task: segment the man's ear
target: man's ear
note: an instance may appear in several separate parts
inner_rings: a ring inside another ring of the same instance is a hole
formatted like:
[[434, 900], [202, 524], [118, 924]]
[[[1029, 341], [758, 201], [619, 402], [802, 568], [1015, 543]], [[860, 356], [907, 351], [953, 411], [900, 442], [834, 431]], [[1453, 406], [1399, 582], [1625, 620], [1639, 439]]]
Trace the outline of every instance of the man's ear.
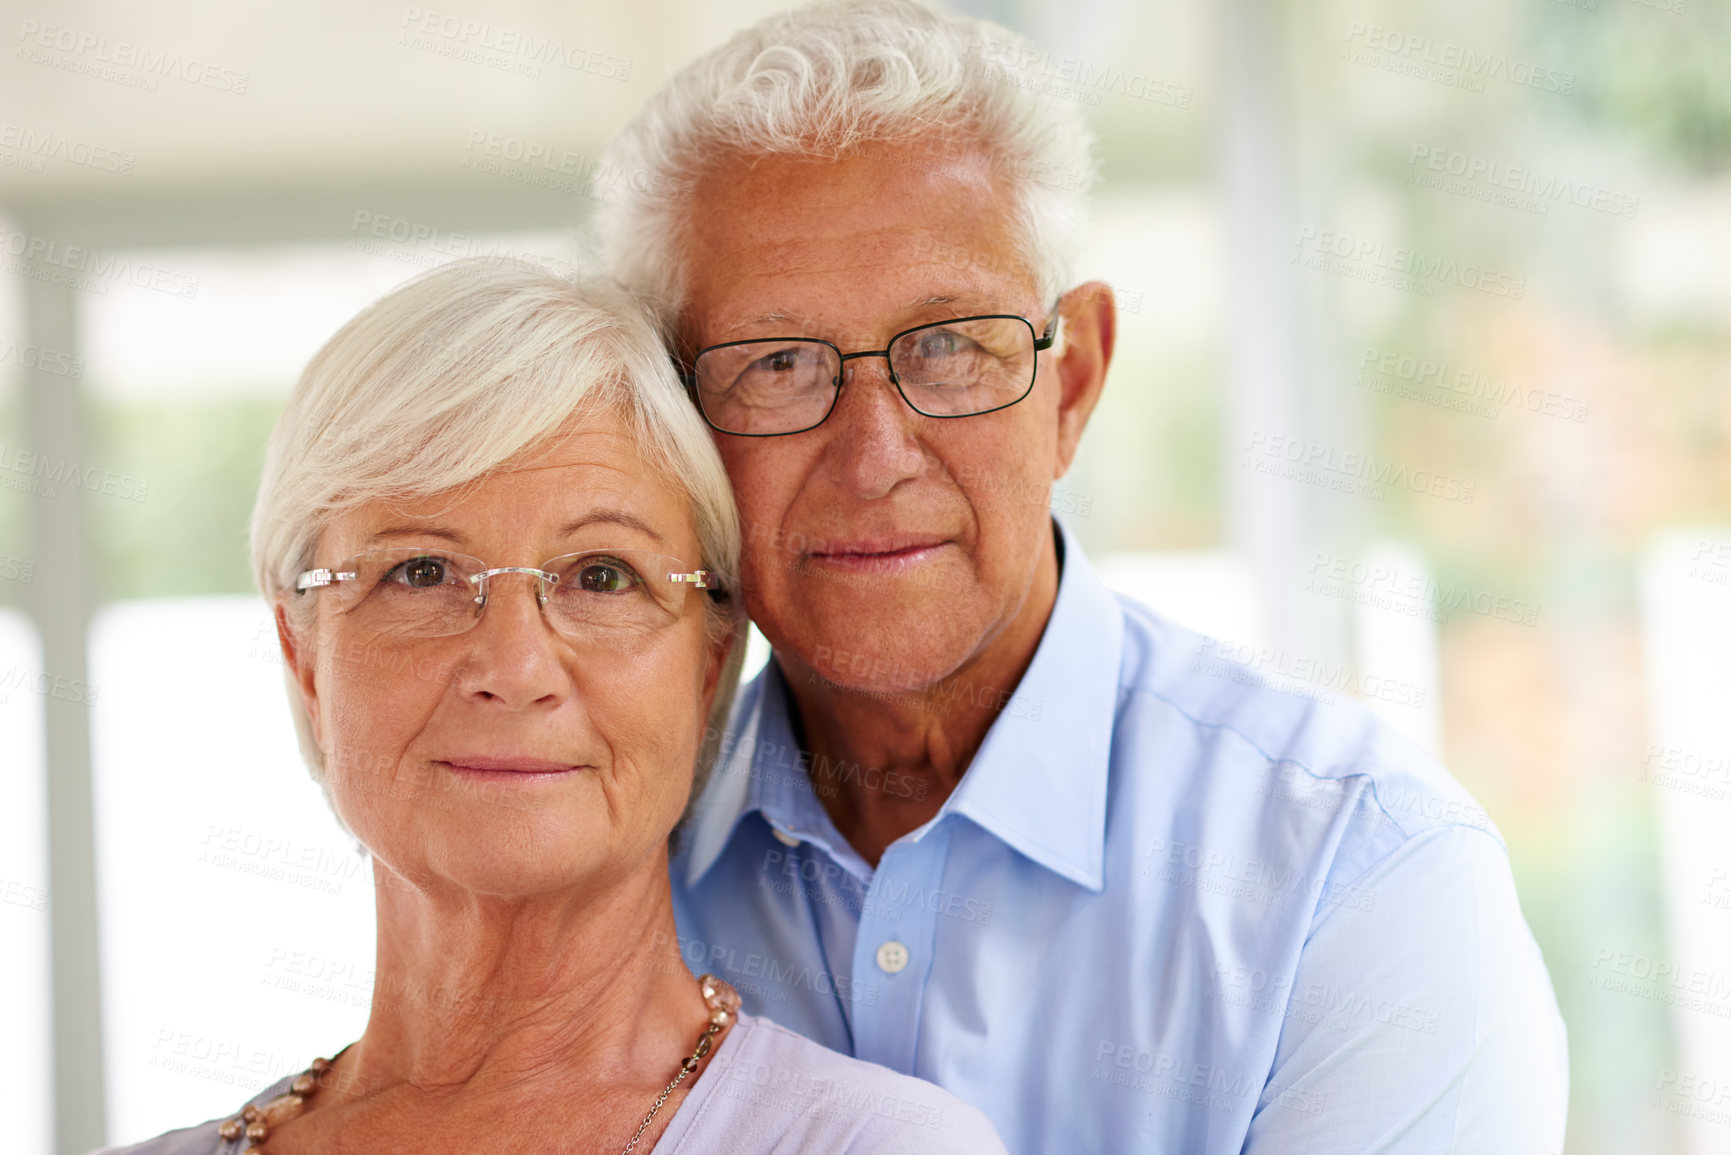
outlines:
[[1100, 397], [1115, 344], [1116, 328], [1115, 301], [1111, 287], [1095, 280], [1068, 291], [1058, 304], [1063, 328], [1055, 366], [1060, 386], [1056, 478], [1061, 478], [1071, 465], [1087, 422]]
[[311, 735], [315, 744], [322, 748], [321, 722], [316, 679], [316, 670], [311, 647], [306, 644], [309, 640], [299, 635], [291, 625], [287, 611], [286, 597], [294, 595], [279, 595], [273, 606], [273, 614], [280, 646], [289, 680], [295, 692], [299, 693]]

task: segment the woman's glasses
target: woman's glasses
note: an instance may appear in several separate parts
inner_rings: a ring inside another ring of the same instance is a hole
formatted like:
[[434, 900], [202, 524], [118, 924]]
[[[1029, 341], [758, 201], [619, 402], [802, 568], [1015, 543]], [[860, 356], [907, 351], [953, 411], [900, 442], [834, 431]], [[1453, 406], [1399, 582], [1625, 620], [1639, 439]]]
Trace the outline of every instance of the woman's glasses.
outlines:
[[538, 567], [491, 567], [477, 558], [441, 549], [408, 547], [377, 550], [358, 555], [333, 568], [313, 569], [298, 575], [296, 593], [325, 588], [354, 626], [372, 633], [414, 638], [446, 637], [472, 629], [483, 616], [493, 581], [506, 574], [523, 574], [536, 582], [537, 599], [550, 626], [566, 636], [627, 636], [647, 633], [671, 624], [684, 613], [691, 589], [719, 590], [719, 578], [705, 569], [690, 570], [676, 558], [638, 550], [592, 550], [553, 557]]

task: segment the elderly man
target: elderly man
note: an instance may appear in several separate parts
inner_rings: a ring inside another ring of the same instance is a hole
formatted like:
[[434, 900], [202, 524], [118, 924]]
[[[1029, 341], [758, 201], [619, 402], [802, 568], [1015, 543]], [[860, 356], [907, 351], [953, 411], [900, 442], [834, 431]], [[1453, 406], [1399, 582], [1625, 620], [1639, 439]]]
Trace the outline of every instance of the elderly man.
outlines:
[[1114, 344], [1113, 296], [1103, 284], [1073, 281], [1091, 139], [1073, 106], [1041, 96], [1024, 69], [1034, 50], [998, 27], [894, 0], [803, 7], [765, 20], [675, 75], [612, 149], [631, 190], [603, 207], [598, 232], [613, 271], [657, 304], [731, 475], [744, 522], [746, 603], [775, 657], [740, 696], [733, 727], [672, 864], [682, 950], [739, 986], [750, 1008], [841, 1051], [937, 1082], [987, 1112], [1013, 1152], [1559, 1151], [1566, 1098], [1565, 1038], [1543, 963], [1519, 910], [1501, 838], [1446, 771], [1353, 705], [1330, 706], [1198, 670], [1202, 639], [1107, 591], [1048, 503], [1100, 395]]

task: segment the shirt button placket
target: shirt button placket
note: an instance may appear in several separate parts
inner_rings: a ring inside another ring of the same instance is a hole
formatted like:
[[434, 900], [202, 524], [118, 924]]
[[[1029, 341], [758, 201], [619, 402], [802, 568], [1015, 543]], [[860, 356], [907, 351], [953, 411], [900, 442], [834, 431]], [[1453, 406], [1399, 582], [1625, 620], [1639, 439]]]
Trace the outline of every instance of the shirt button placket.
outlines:
[[936, 916], [929, 907], [941, 905], [941, 888], [949, 840], [948, 823], [928, 830], [919, 841], [902, 840], [887, 850], [875, 871], [864, 899], [854, 953], [854, 1050], [856, 1056], [911, 1075], [916, 1057], [921, 1005], [932, 967]]

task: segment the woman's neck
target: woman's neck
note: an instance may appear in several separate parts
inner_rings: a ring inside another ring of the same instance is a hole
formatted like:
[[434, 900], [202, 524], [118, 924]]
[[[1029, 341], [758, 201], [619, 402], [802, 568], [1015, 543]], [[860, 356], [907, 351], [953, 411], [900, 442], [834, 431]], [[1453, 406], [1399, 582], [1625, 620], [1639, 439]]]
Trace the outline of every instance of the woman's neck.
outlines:
[[407, 1084], [429, 1095], [484, 1088], [494, 1093], [568, 1084], [574, 1074], [589, 1088], [626, 1087], [663, 1080], [695, 1043], [709, 1012], [680, 955], [663, 854], [649, 868], [593, 895], [504, 900], [433, 885], [415, 886], [381, 865], [377, 868], [378, 950], [371, 1015], [363, 1038], [343, 1056], [337, 1084], [358, 1098]]

